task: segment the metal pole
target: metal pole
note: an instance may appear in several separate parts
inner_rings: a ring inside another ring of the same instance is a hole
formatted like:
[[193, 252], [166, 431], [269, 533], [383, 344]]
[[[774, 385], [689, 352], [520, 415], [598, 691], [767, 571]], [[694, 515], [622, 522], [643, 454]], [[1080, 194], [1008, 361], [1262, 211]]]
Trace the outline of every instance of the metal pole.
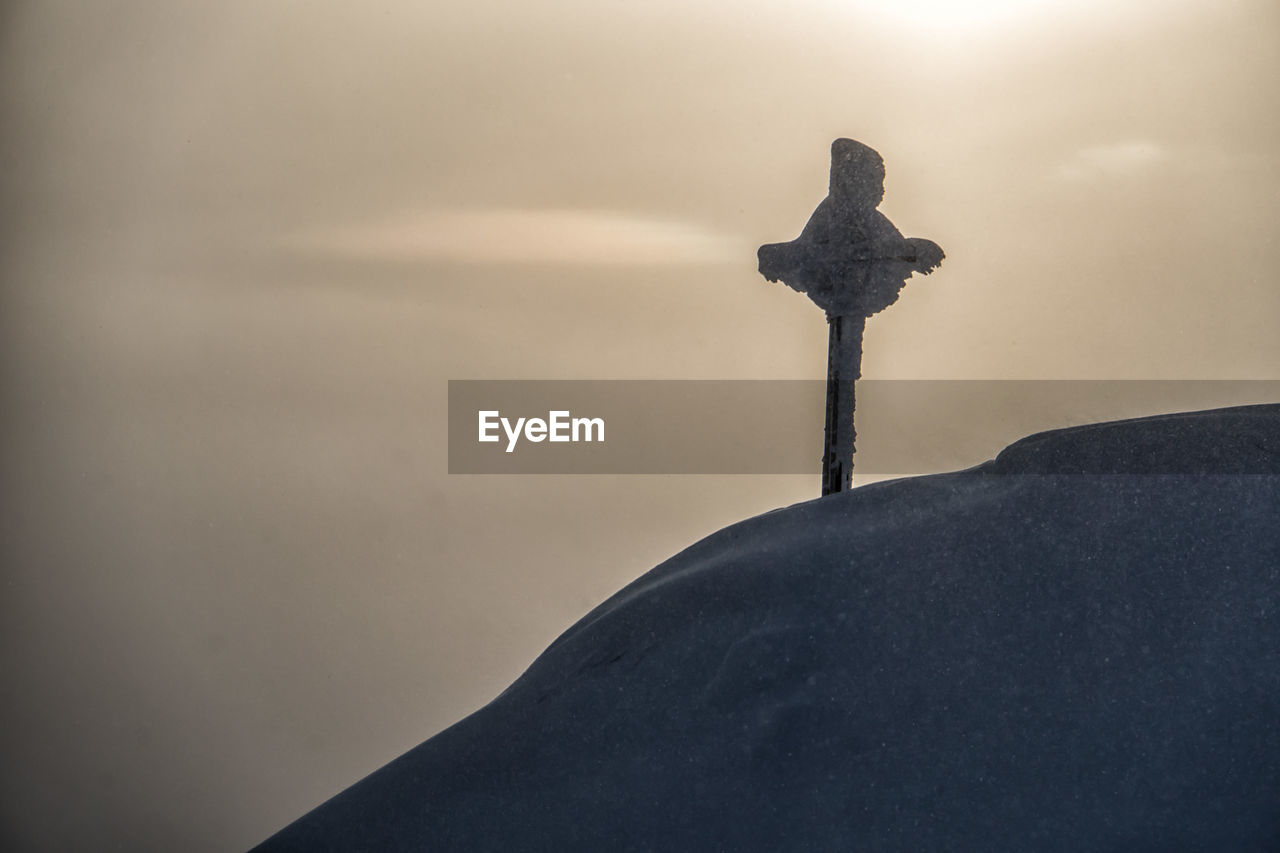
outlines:
[[852, 484], [853, 462], [856, 433], [854, 426], [855, 382], [859, 378], [865, 317], [853, 315], [828, 315], [829, 339], [825, 439], [822, 480], [822, 495], [849, 490]]

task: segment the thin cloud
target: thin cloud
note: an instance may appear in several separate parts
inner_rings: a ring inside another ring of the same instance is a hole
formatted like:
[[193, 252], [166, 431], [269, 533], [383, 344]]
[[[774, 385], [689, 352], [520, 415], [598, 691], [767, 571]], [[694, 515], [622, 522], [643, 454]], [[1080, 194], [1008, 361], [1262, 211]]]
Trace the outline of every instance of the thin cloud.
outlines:
[[371, 223], [311, 231], [291, 237], [286, 243], [298, 250], [362, 259], [483, 264], [607, 265], [665, 265], [726, 263], [744, 258], [742, 241], [692, 223], [602, 210], [546, 209], [484, 209], [455, 211], [416, 211]]
[[1149, 170], [1168, 159], [1169, 153], [1158, 144], [1144, 140], [1131, 140], [1080, 149], [1058, 167], [1059, 177], [1072, 180], [1133, 175]]

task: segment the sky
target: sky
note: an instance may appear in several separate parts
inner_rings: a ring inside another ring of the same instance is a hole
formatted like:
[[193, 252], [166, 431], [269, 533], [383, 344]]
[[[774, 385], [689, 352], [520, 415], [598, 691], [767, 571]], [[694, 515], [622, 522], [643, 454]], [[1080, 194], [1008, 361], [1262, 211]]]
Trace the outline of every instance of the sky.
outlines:
[[3, 571], [0, 836], [6, 849], [243, 849], [494, 697], [579, 615], [655, 564], [726, 524], [817, 495], [817, 476], [465, 476], [446, 473], [446, 384], [449, 379], [819, 379], [825, 374], [826, 324], [806, 298], [757, 275], [755, 247], [795, 237], [826, 190], [830, 141], [851, 136], [879, 150], [887, 165], [884, 211], [903, 233], [935, 239], [948, 254], [940, 271], [909, 283], [897, 305], [867, 323], [863, 376], [879, 379], [1280, 379], [1277, 201], [1280, 197], [1280, 8], [1268, 0], [726, 2], [350, 3], [272, 0], [171, 3], [114, 0], [86, 5], [10, 2], [0, 13], [0, 554]]

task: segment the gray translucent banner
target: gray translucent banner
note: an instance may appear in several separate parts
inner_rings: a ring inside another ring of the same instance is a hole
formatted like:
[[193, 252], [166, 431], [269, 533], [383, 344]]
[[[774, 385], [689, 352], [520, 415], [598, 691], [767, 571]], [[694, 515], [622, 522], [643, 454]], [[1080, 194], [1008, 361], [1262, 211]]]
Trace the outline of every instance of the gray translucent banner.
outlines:
[[[450, 474], [818, 474], [821, 466], [826, 385], [823, 380], [449, 380], [449, 470]], [[1029, 434], [1051, 429], [1165, 413], [1280, 402], [1280, 380], [860, 380], [856, 387], [856, 474], [898, 476], [964, 469], [992, 458], [1005, 446]]]

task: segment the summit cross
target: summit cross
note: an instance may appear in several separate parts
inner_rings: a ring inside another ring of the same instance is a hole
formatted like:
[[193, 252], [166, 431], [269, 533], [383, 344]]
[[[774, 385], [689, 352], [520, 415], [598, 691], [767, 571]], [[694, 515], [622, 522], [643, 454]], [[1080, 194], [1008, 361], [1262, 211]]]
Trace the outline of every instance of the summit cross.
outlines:
[[940, 265], [945, 255], [937, 244], [924, 238], [905, 238], [877, 208], [883, 199], [885, 170], [882, 158], [874, 149], [853, 140], [841, 138], [832, 143], [829, 194], [815, 210], [798, 238], [789, 242], [762, 245], [758, 251], [759, 271], [768, 281], [780, 281], [806, 295], [826, 313], [829, 329], [826, 417], [822, 483], [822, 495], [851, 489], [856, 434], [853, 420], [855, 400], [854, 383], [859, 378], [865, 320], [895, 302], [912, 273], [928, 274]]

